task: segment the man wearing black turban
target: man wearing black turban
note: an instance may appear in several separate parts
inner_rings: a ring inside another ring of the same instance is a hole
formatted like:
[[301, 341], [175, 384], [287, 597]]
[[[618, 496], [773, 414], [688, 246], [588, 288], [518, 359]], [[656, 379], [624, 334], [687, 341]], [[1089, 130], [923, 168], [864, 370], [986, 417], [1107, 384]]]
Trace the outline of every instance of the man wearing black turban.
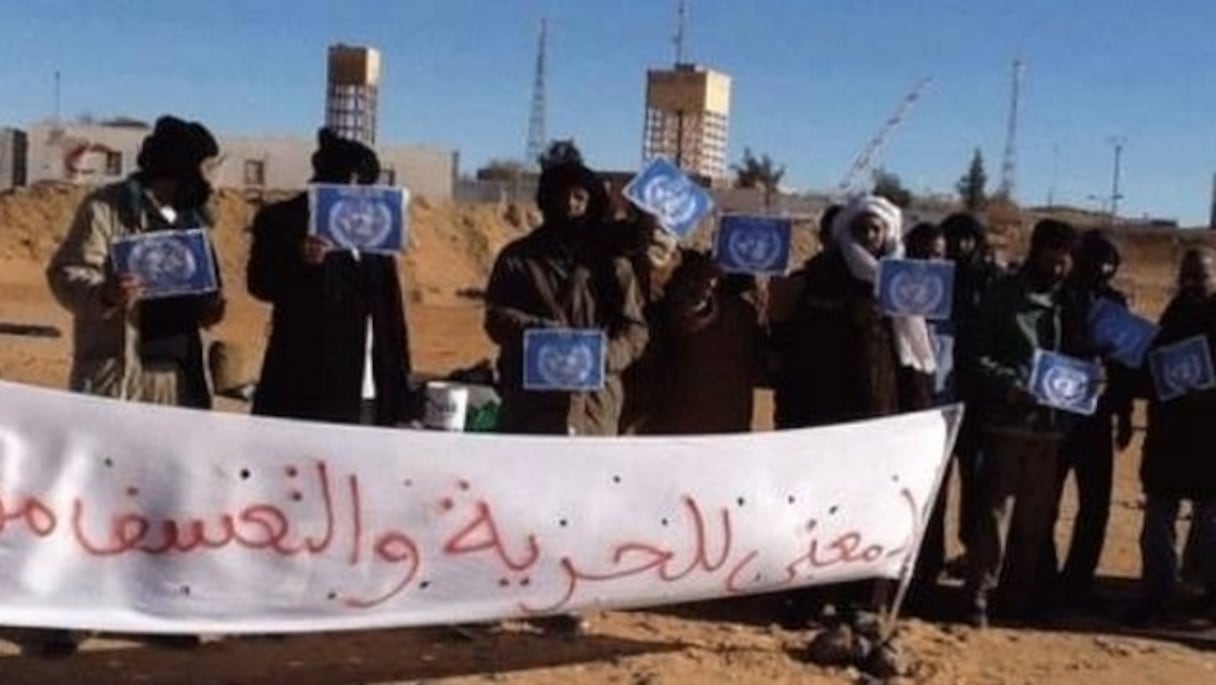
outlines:
[[[309, 211], [306, 192], [258, 211], [252, 227], [253, 243], [247, 269], [248, 291], [258, 299], [273, 305], [272, 330], [253, 404], [254, 414], [313, 420], [390, 426], [405, 422], [418, 411], [407, 381], [410, 371], [408, 335], [396, 258], [336, 249], [308, 233]], [[378, 180], [381, 167], [374, 151], [358, 142], [342, 139], [324, 127], [318, 134], [318, 148], [312, 159], [314, 183], [371, 185]]]
[[[575, 157], [549, 165], [541, 175], [536, 199], [544, 218], [541, 226], [505, 247], [497, 257], [487, 289], [485, 331], [500, 348], [499, 359], [501, 405], [500, 426], [504, 432], [535, 434], [616, 435], [623, 401], [621, 373], [642, 354], [648, 338], [637, 281], [628, 260], [605, 253], [601, 244], [608, 220], [609, 199], [602, 180]], [[543, 328], [601, 329], [607, 336], [604, 389], [591, 392], [537, 392], [523, 389], [524, 331]]]
[[[137, 158], [138, 171], [125, 180], [93, 190], [81, 203], [67, 235], [51, 259], [46, 271], [48, 284], [58, 302], [73, 313], [74, 341], [69, 386], [73, 391], [134, 401], [199, 408], [211, 408], [211, 393], [205, 376], [200, 328], [211, 327], [222, 318], [225, 304], [220, 292], [141, 301], [142, 287], [136, 275], [116, 272], [109, 256], [114, 239], [141, 233], [210, 227], [211, 222], [206, 204], [212, 190], [202, 171], [203, 162], [218, 155], [218, 143], [202, 124], [163, 115], [143, 142]], [[12, 635], [27, 652], [61, 656], [75, 651], [78, 636], [68, 631], [25, 631]], [[174, 643], [188, 646], [192, 638], [184, 638]]]
[[143, 142], [137, 159], [139, 170], [128, 179], [96, 190], [83, 201], [69, 231], [47, 267], [48, 283], [57, 300], [74, 314], [74, 355], [69, 387], [77, 391], [131, 400], [203, 408], [212, 406], [204, 371], [200, 327], [211, 327], [223, 316], [223, 298], [217, 293], [140, 301], [141, 286], [135, 275], [116, 273], [110, 261], [110, 245], [115, 239], [133, 234], [207, 227], [211, 222], [206, 204], [212, 190], [202, 171], [203, 162], [218, 155], [218, 144], [203, 125], [167, 115], [158, 119], [151, 134]]

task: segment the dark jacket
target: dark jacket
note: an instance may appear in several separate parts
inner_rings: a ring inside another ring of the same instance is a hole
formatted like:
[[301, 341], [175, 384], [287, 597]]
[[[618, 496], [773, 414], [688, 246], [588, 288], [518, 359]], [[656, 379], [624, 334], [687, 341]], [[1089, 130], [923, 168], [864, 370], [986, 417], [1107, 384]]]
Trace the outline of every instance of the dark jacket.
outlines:
[[376, 395], [376, 424], [396, 425], [417, 412], [408, 385], [410, 366], [408, 337], [396, 260], [391, 256], [363, 254], [358, 260], [349, 252], [330, 251], [321, 265], [310, 265], [302, 260], [301, 245], [307, 232], [308, 210], [306, 194], [268, 206], [257, 212], [252, 229], [253, 241], [247, 272], [249, 293], [274, 306], [271, 334], [253, 404], [254, 414], [347, 423], [359, 423], [369, 316], [372, 330], [372, 364]]
[[[1210, 500], [1216, 496], [1216, 389], [1188, 394], [1167, 402], [1150, 399], [1148, 411], [1148, 426], [1141, 467], [1141, 479], [1146, 493], [1158, 496]], [[1206, 336], [1210, 349], [1216, 352], [1216, 297], [1203, 298], [1181, 293], [1173, 299], [1161, 317], [1159, 335], [1154, 344], [1158, 346], [1167, 345], [1198, 335]]]
[[645, 434], [699, 434], [749, 432], [752, 423], [754, 386], [761, 370], [761, 334], [751, 278], [722, 275], [707, 255], [684, 249], [676, 266], [659, 288], [649, 288], [653, 300], [646, 310], [651, 337], [643, 358], [625, 373], [626, 415], [621, 422], [627, 431]]
[[812, 257], [801, 274], [793, 275], [804, 282], [796, 309], [790, 321], [774, 322], [773, 343], [778, 360], [774, 378], [776, 422], [777, 428], [797, 428], [860, 420], [928, 407], [928, 376], [900, 370], [890, 321], [879, 309], [872, 284], [853, 277], [842, 255], [834, 249]]
[[1087, 417], [1076, 417], [1069, 440], [1081, 446], [1095, 445], [1109, 453], [1112, 445], [1112, 418], [1119, 417], [1130, 422], [1138, 373], [1107, 357], [1109, 350], [1098, 349], [1090, 341], [1088, 321], [1093, 308], [1101, 299], [1110, 300], [1125, 308], [1128, 304], [1127, 296], [1108, 285], [1096, 289], [1073, 286], [1068, 289], [1066, 305], [1066, 319], [1070, 326], [1082, 326], [1078, 331], [1066, 331], [1066, 339], [1071, 340], [1076, 356], [1101, 360], [1106, 376], [1106, 385], [1101, 395], [1094, 415]]
[[1061, 412], [1043, 407], [1028, 401], [1011, 402], [1011, 394], [1015, 388], [1029, 393], [1034, 354], [1037, 349], [1075, 355], [1078, 346], [1071, 338], [1082, 326], [1072, 318], [1077, 309], [1065, 306], [1069, 295], [1062, 286], [1042, 293], [1033, 289], [1027, 272], [1023, 270], [997, 281], [983, 301], [983, 313], [978, 333], [977, 377], [980, 393], [977, 404], [985, 425], [990, 428], [1031, 432], [1058, 438], [1070, 427], [1071, 420]]
[[[617, 435], [623, 399], [621, 373], [641, 355], [648, 337], [637, 280], [627, 259], [607, 256], [601, 251], [568, 244], [556, 228], [546, 224], [508, 245], [497, 257], [487, 288], [485, 326], [487, 334], [500, 348], [498, 363], [501, 398], [500, 429], [507, 433], [546, 434]], [[555, 327], [598, 329], [606, 332], [605, 388], [595, 392], [537, 392], [523, 389], [523, 335], [527, 329]], [[582, 230], [595, 231], [595, 225]]]

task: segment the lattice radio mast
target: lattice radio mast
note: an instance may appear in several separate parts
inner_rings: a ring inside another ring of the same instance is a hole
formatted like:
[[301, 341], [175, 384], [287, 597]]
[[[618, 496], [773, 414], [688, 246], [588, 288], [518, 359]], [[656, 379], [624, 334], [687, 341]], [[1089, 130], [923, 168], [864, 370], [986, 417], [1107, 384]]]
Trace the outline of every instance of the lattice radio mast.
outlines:
[[539, 159], [544, 152], [547, 143], [546, 124], [546, 87], [545, 82], [546, 62], [547, 22], [542, 18], [539, 27], [538, 49], [536, 60], [525, 155], [525, 164], [530, 168], [539, 167]]
[[1001, 172], [1001, 179], [998, 194], [1007, 200], [1012, 201], [1016, 187], [1016, 170], [1017, 134], [1022, 81], [1024, 66], [1020, 59], [1014, 59], [1013, 64], [1011, 101], [1007, 126], [1005, 147]]

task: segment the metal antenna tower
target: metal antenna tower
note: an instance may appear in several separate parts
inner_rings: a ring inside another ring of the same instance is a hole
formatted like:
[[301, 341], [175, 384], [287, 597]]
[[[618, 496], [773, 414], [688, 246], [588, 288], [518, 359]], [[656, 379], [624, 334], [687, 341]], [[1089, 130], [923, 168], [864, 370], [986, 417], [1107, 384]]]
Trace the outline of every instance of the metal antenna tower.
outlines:
[[1013, 64], [1011, 102], [1006, 134], [1006, 142], [1002, 164], [1001, 177], [998, 194], [1008, 200], [1013, 200], [1016, 184], [1016, 151], [1017, 147], [1016, 138], [1017, 134], [1021, 87], [1024, 66], [1020, 59], [1014, 59]]
[[675, 49], [675, 64], [680, 65], [686, 63], [686, 35], [687, 5], [686, 0], [678, 0], [677, 11], [677, 25], [676, 32], [673, 38]]
[[851, 190], [857, 181], [870, 171], [878, 155], [892, 131], [897, 128], [907, 114], [918, 101], [923, 91], [932, 81], [932, 77], [926, 77], [917, 83], [909, 93], [905, 95], [895, 112], [887, 119], [867, 145], [858, 155], [837, 188], [839, 192], [845, 193]]
[[1112, 225], [1117, 221], [1119, 201], [1124, 197], [1120, 190], [1122, 163], [1122, 153], [1127, 141], [1125, 137], [1117, 136], [1119, 137], [1111, 137], [1108, 142], [1113, 146], [1114, 152], [1114, 159], [1110, 200], [1110, 222]]
[[547, 21], [542, 19], [539, 26], [538, 48], [535, 69], [525, 155], [525, 163], [530, 169], [539, 166], [539, 159], [544, 152], [547, 141], [546, 128], [546, 90], [545, 81], [546, 63]]

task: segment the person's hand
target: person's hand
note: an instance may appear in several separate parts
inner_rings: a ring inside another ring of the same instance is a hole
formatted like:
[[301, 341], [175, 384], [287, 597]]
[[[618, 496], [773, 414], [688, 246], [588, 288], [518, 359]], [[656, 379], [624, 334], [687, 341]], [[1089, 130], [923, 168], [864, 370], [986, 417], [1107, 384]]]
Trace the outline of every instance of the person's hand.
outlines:
[[226, 309], [226, 299], [217, 294], [206, 298], [203, 302], [199, 318], [199, 325], [205, 329], [209, 329], [217, 324], [223, 319]]
[[309, 235], [304, 238], [301, 248], [301, 254], [304, 262], [314, 266], [321, 265], [331, 248], [330, 244], [325, 240]]
[[119, 309], [126, 311], [131, 309], [143, 294], [143, 286], [138, 277], [130, 273], [124, 273], [106, 281], [103, 287], [102, 296], [102, 301], [108, 308]]
[[1134, 430], [1130, 414], [1122, 414], [1117, 417], [1116, 434], [1115, 438], [1117, 449], [1121, 452], [1127, 449], [1131, 444]]
[[1021, 386], [1016, 384], [1011, 386], [1006, 395], [1007, 402], [1016, 406], [1037, 405], [1038, 401], [1034, 394], [1030, 392]]

